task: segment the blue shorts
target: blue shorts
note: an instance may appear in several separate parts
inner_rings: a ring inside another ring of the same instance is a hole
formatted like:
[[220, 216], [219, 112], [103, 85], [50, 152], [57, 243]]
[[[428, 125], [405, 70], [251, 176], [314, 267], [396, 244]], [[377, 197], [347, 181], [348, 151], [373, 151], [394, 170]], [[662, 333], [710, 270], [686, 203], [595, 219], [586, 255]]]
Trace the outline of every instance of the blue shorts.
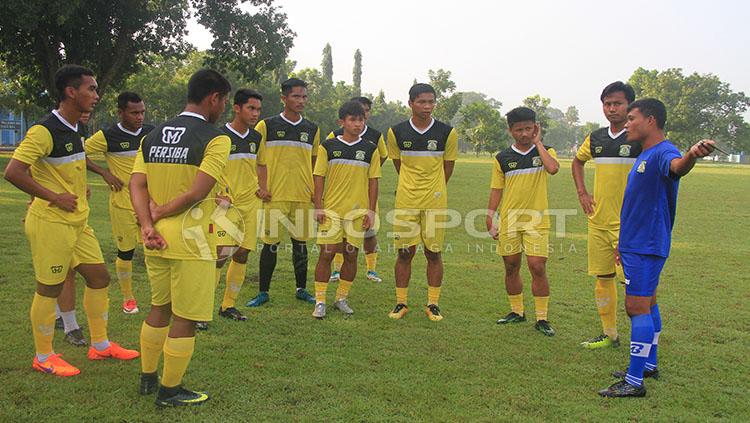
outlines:
[[660, 274], [666, 261], [665, 257], [655, 255], [621, 252], [621, 260], [625, 277], [626, 291], [626, 295], [641, 296], [653, 296], [659, 283]]

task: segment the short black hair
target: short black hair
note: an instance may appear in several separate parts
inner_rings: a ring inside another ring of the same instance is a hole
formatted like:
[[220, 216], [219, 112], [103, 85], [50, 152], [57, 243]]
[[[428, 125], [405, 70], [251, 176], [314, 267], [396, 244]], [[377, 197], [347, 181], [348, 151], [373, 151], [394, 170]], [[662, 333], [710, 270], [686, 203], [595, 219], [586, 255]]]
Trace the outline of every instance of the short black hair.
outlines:
[[653, 98], [643, 98], [629, 104], [628, 109], [628, 113], [634, 109], [638, 109], [644, 117], [654, 117], [655, 120], [659, 129], [663, 129], [667, 119], [667, 112], [664, 103], [657, 99]]
[[369, 108], [373, 107], [372, 106], [372, 102], [369, 98], [362, 96], [359, 96], [351, 98], [351, 101], [356, 101], [360, 103], [360, 104]]
[[117, 98], [117, 107], [121, 110], [125, 110], [130, 102], [134, 103], [138, 103], [143, 101], [141, 97], [137, 93], [128, 91], [124, 91], [119, 94]]
[[622, 92], [629, 104], [635, 100], [635, 92], [632, 86], [621, 81], [616, 81], [606, 86], [603, 90], [601, 94], [600, 99], [603, 103], [604, 98], [616, 92]]
[[419, 94], [430, 93], [436, 96], [436, 91], [431, 85], [424, 83], [417, 83], [412, 86], [409, 91], [409, 101], [414, 101]]
[[358, 101], [354, 100], [350, 100], [342, 105], [339, 109], [338, 113], [339, 119], [343, 120], [348, 116], [352, 116], [356, 117], [360, 116], [364, 118], [365, 116], [365, 111], [363, 105]]
[[307, 83], [301, 79], [295, 78], [289, 78], [281, 83], [281, 91], [284, 96], [288, 95], [294, 87], [298, 87], [307, 88]]
[[195, 72], [191, 77], [188, 83], [188, 102], [194, 104], [198, 104], [211, 94], [218, 93], [225, 97], [231, 90], [231, 85], [225, 77], [217, 71], [208, 68], [204, 68]]
[[264, 100], [263, 99], [262, 95], [258, 92], [254, 90], [247, 88], [242, 88], [237, 90], [234, 96], [234, 105], [238, 105], [242, 106], [248, 102], [250, 98], [254, 98], [260, 101]]
[[60, 102], [65, 99], [65, 88], [69, 86], [76, 88], [79, 88], [84, 75], [94, 77], [94, 73], [91, 69], [75, 64], [68, 64], [60, 67], [55, 74], [55, 87], [57, 91], [57, 97]]
[[508, 112], [506, 115], [508, 126], [511, 129], [515, 123], [530, 121], [536, 123], [536, 112], [531, 109], [527, 107], [517, 107]]

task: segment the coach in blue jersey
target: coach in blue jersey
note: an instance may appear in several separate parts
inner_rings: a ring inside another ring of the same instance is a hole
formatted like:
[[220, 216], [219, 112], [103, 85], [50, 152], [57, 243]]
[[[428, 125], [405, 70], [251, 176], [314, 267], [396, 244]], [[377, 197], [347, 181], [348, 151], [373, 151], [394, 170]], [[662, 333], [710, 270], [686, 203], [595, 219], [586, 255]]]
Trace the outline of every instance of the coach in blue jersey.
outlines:
[[655, 296], [661, 271], [669, 254], [672, 230], [675, 216], [679, 179], [692, 169], [697, 159], [709, 155], [714, 149], [714, 141], [704, 140], [692, 146], [685, 155], [681, 156], [678, 150], [665, 136], [666, 108], [660, 100], [645, 98], [629, 104], [626, 127], [628, 141], [637, 141], [642, 145], [642, 150], [628, 176], [621, 213], [619, 253], [626, 279], [626, 310], [631, 320], [630, 365], [626, 372], [615, 372], [614, 376], [623, 379], [598, 393], [603, 397], [642, 397], [647, 393], [642, 381], [644, 377], [658, 378], [657, 361], [657, 347], [661, 326], [661, 320]]

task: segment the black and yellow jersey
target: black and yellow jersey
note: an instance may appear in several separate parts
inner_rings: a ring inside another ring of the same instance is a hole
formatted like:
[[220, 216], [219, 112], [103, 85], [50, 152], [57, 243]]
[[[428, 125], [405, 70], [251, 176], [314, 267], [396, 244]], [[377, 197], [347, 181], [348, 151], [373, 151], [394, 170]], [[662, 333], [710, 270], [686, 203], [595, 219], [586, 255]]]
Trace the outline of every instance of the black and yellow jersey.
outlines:
[[393, 160], [400, 160], [400, 167], [398, 184], [395, 203], [395, 207], [399, 209], [441, 209], [447, 207], [447, 195], [443, 161], [456, 161], [458, 146], [457, 135], [455, 129], [444, 123], [434, 119], [430, 125], [423, 131], [417, 130], [409, 119], [389, 129], [387, 139], [389, 157]]
[[24, 138], [15, 151], [12, 157], [30, 166], [31, 174], [34, 180], [44, 187], [58, 194], [66, 192], [77, 196], [77, 209], [73, 212], [68, 212], [56, 207], [50, 207], [49, 202], [35, 197], [28, 212], [48, 221], [60, 223], [77, 224], [86, 224], [89, 212], [89, 208], [86, 196], [86, 187], [87, 181], [85, 155], [82, 136], [77, 125], [71, 125], [55, 110], [28, 129]]
[[595, 168], [594, 187], [594, 197], [595, 205], [593, 215], [589, 216], [589, 224], [593, 227], [601, 229], [619, 229], [622, 203], [628, 175], [637, 157], [641, 152], [641, 145], [637, 142], [628, 142], [625, 128], [617, 134], [612, 134], [610, 128], [600, 128], [591, 133], [585, 140], [578, 150], [576, 156], [578, 160], [585, 162], [593, 159]]
[[255, 129], [261, 136], [257, 157], [257, 164], [267, 166], [268, 188], [274, 201], [311, 202], [313, 190], [312, 170], [312, 157], [317, 155], [320, 139], [320, 131], [317, 125], [302, 117], [296, 122], [289, 121], [281, 114], [260, 121]]
[[[177, 117], [158, 126], [143, 139], [134, 164], [133, 172], [146, 174], [149, 196], [158, 205], [163, 205], [190, 190], [199, 170], [218, 180], [222, 177], [227, 161], [231, 145], [230, 139], [217, 128], [204, 120], [203, 116], [188, 112], [184, 112]], [[146, 250], [145, 254], [174, 259], [215, 259], [214, 237], [207, 235], [214, 232], [212, 214], [216, 208], [214, 200], [209, 198], [185, 212], [159, 220], [155, 225], [156, 230], [164, 237], [168, 245], [165, 250]]]
[[[381, 132], [377, 130], [366, 125], [363, 131], [360, 135], [361, 138], [367, 141], [369, 141], [377, 145], [378, 152], [380, 156], [382, 162], [388, 157], [388, 153], [384, 138]], [[329, 139], [343, 135], [343, 128], [339, 128], [327, 135], [327, 139]]]
[[228, 162], [225, 169], [226, 181], [228, 185], [230, 197], [235, 205], [247, 203], [255, 198], [255, 194], [258, 188], [258, 184], [256, 162], [261, 135], [251, 127], [243, 134], [238, 133], [228, 122], [222, 128], [223, 132], [231, 139], [231, 147]]
[[124, 183], [121, 191], [110, 191], [110, 203], [116, 207], [132, 210], [129, 188], [129, 181], [135, 159], [142, 138], [148, 134], [154, 127], [150, 125], [144, 125], [135, 132], [128, 130], [120, 123], [107, 129], [98, 131], [84, 142], [84, 148], [87, 155], [92, 155], [96, 153], [103, 153], [110, 172]]
[[[542, 229], [550, 229], [550, 223], [548, 213], [548, 174], [545, 170], [538, 150], [534, 144], [525, 152], [520, 151], [516, 146], [512, 146], [498, 153], [495, 157], [491, 183], [491, 188], [503, 190], [500, 214], [500, 232], [507, 233], [515, 230]], [[557, 158], [555, 149], [545, 146], [545, 148], [553, 158]]]
[[365, 214], [369, 208], [369, 179], [381, 177], [381, 165], [380, 158], [376, 144], [361, 138], [350, 144], [345, 141], [340, 137], [335, 137], [321, 142], [314, 171], [314, 175], [325, 177], [324, 206], [326, 211], [334, 213], [341, 218], [354, 219]]

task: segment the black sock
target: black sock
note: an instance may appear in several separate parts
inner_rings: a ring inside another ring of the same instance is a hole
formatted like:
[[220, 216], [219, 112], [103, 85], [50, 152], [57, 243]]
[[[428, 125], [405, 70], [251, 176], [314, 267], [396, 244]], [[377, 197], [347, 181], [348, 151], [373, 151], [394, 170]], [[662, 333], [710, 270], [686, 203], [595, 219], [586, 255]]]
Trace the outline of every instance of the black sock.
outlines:
[[268, 292], [270, 287], [271, 279], [277, 262], [278, 244], [264, 244], [260, 255], [259, 268], [259, 292]]
[[293, 251], [293, 263], [297, 289], [305, 289], [307, 280], [308, 254], [306, 242], [292, 239]]

